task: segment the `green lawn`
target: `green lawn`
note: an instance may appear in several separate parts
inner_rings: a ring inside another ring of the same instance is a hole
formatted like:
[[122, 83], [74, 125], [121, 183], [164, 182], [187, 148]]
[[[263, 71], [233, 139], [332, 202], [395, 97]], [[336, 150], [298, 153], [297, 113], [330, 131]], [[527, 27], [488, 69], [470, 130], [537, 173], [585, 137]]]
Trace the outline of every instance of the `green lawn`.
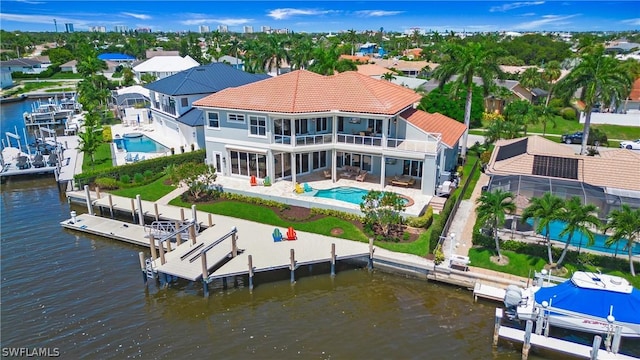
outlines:
[[[339, 228], [343, 230], [342, 234], [337, 237], [341, 238], [364, 242], [368, 242], [367, 236], [357, 227], [350, 222], [345, 220], [333, 217], [326, 217], [318, 220], [305, 222], [297, 222], [282, 220], [272, 209], [257, 205], [234, 201], [224, 201], [211, 204], [196, 204], [197, 209], [203, 211], [261, 223], [285, 228], [292, 226], [297, 230], [315, 233], [328, 236], [333, 236], [330, 231], [335, 228]], [[170, 202], [171, 205], [186, 207], [190, 207], [191, 204], [183, 202], [179, 197]]]
[[102, 143], [99, 147], [94, 155], [94, 161], [92, 165], [91, 157], [86, 153], [82, 153], [84, 154], [82, 170], [84, 172], [101, 169], [107, 169], [113, 167], [113, 163], [111, 154], [110, 143]]
[[[466, 164], [464, 165], [463, 176], [463, 183], [470, 175], [471, 177], [468, 187], [463, 195], [463, 200], [467, 200], [470, 199], [476, 185], [479, 179], [480, 175], [480, 163], [476, 168], [475, 172], [471, 173], [471, 171], [478, 158], [475, 154], [469, 153], [468, 152]], [[462, 183], [458, 186], [463, 186]]]
[[131, 188], [121, 189], [115, 190], [111, 192], [115, 195], [132, 198], [136, 198], [136, 195], [140, 194], [142, 200], [151, 201], [156, 201], [172, 191], [176, 188], [176, 186], [170, 185], [166, 185], [164, 182], [168, 176], [164, 176], [146, 185], [139, 186]]
[[[432, 228], [432, 226], [423, 233], [420, 236], [416, 241], [408, 243], [400, 243], [378, 242], [374, 242], [375, 245], [381, 248], [396, 252], [405, 253], [411, 254], [419, 256], [426, 256], [428, 252], [430, 235]], [[434, 222], [436, 221], [439, 215], [434, 213]]]

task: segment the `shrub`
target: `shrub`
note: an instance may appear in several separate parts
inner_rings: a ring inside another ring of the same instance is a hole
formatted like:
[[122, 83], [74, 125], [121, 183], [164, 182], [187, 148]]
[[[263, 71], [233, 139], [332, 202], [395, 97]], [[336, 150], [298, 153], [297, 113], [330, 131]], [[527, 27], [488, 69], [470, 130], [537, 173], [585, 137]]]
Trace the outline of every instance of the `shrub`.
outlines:
[[576, 120], [577, 118], [576, 110], [570, 107], [566, 107], [561, 110], [560, 114], [564, 120]]
[[103, 129], [102, 133], [103, 141], [106, 142], [111, 142], [112, 140], [112, 130], [110, 126], [105, 126]]
[[134, 175], [134, 181], [136, 184], [140, 184], [144, 182], [145, 181], [145, 177], [141, 173], [137, 173], [135, 174]]
[[438, 265], [444, 262], [445, 258], [445, 256], [443, 252], [440, 244], [438, 244], [436, 248], [434, 250], [434, 261], [435, 265]]
[[364, 218], [358, 215], [350, 213], [340, 211], [336, 210], [319, 208], [310, 208], [311, 214], [317, 215], [316, 214], [334, 217], [344, 219], [350, 221], [356, 221], [364, 223]]
[[433, 208], [430, 206], [428, 206], [427, 209], [423, 215], [418, 217], [411, 217], [407, 218], [407, 225], [418, 228], [422, 228], [427, 229], [432, 225], [433, 221]]
[[404, 241], [408, 241], [410, 238], [410, 234], [408, 232], [404, 232], [403, 235], [403, 239]]
[[148, 170], [145, 170], [143, 174], [144, 178], [149, 179], [153, 177], [153, 173], [152, 171], [147, 169]]
[[95, 182], [96, 186], [97, 186], [102, 189], [109, 190], [118, 188], [116, 179], [110, 178], [97, 178]]
[[553, 109], [557, 109], [558, 110], [564, 108], [566, 104], [564, 100], [559, 98], [554, 98], [549, 101], [549, 105], [548, 106]]
[[120, 176], [119, 181], [122, 183], [127, 184], [131, 183], [131, 178], [128, 174], [124, 174]]
[[447, 200], [443, 209], [438, 218], [434, 223], [431, 232], [430, 236], [429, 249], [429, 253], [432, 253], [439, 242], [440, 237], [443, 231], [448, 218], [450, 216], [458, 197], [460, 196], [459, 191], [456, 190]]

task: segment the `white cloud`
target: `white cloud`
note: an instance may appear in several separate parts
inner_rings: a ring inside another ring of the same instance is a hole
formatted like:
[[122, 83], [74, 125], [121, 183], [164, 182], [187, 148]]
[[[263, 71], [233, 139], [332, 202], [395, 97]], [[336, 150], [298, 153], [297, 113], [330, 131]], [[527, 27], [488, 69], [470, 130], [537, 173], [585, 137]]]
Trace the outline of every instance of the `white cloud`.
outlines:
[[242, 25], [253, 22], [253, 19], [247, 19], [243, 18], [237, 19], [230, 18], [224, 19], [202, 18], [200, 19], [193, 19], [182, 21], [181, 20], [181, 24], [186, 25], [198, 25], [216, 23], [225, 25], [230, 26], [235, 26]]
[[123, 12], [120, 14], [128, 16], [141, 20], [147, 20], [151, 19], [151, 16], [144, 14], [140, 14], [127, 12]]
[[622, 23], [630, 25], [639, 26], [640, 26], [640, 18], [637, 18], [633, 19], [626, 19], [621, 21]]
[[405, 12], [403, 11], [396, 11], [376, 10], [364, 10], [360, 11], [356, 11], [355, 13], [360, 16], [369, 17], [374, 17], [391, 16], [401, 14]]
[[490, 8], [489, 12], [504, 12], [515, 9], [523, 7], [531, 6], [540, 5], [544, 4], [544, 1], [537, 1], [533, 2], [518, 2], [510, 3], [498, 6], [494, 6]]
[[[0, 19], [3, 21], [11, 21], [28, 23], [49, 24], [53, 24], [54, 17], [49, 15], [38, 15], [16, 14], [0, 13]], [[55, 17], [58, 23], [64, 23], [66, 22], [71, 23], [75, 22], [74, 20], [60, 17]]]
[[16, 2], [24, 3], [29, 4], [36, 5], [41, 4], [45, 4], [45, 2], [36, 1], [26, 0], [16, 0]]
[[285, 8], [277, 9], [269, 11], [267, 15], [272, 18], [277, 20], [281, 20], [289, 18], [293, 16], [304, 15], [325, 15], [334, 11], [326, 10], [304, 9]]
[[511, 27], [515, 30], [543, 30], [552, 26], [565, 25], [569, 22], [565, 21], [579, 15], [575, 14], [573, 15], [562, 16], [554, 15], [548, 15], [542, 16], [542, 18], [538, 20], [516, 24]]

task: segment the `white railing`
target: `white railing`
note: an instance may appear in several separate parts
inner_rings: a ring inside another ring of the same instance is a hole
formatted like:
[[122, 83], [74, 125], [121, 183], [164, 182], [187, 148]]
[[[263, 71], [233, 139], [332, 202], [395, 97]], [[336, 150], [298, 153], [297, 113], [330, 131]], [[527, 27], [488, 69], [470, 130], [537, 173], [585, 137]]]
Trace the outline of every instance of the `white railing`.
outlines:
[[296, 145], [310, 145], [327, 144], [331, 144], [333, 140], [333, 136], [330, 134], [316, 134], [314, 135], [296, 135]]
[[378, 147], [382, 146], [382, 138], [371, 136], [357, 135], [341, 134], [337, 134], [337, 142], [339, 143], [359, 145], [370, 146], [374, 146]]

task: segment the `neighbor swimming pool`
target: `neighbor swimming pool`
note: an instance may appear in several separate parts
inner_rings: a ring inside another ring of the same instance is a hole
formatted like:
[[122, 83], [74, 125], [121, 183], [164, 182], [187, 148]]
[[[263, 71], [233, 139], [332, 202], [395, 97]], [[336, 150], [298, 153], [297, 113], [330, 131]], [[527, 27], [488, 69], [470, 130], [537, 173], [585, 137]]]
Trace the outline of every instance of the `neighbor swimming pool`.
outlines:
[[143, 134], [137, 133], [124, 134], [123, 138], [116, 138], [114, 141], [118, 149], [124, 150], [128, 152], [149, 153], [166, 153], [169, 149], [161, 144], [160, 144]]
[[[587, 246], [588, 238], [580, 232], [576, 232], [572, 235], [571, 245], [597, 251], [609, 253], [616, 253], [622, 255], [628, 254], [628, 250], [624, 250], [624, 245], [627, 241], [620, 242], [616, 250], [616, 244], [609, 247], [605, 246], [605, 243], [607, 236], [600, 234], [594, 234], [595, 242], [592, 246]], [[565, 223], [558, 221], [553, 221], [550, 225], [550, 238], [559, 241], [566, 242], [569, 236], [567, 235], [560, 237], [559, 235], [564, 229]], [[635, 255], [640, 255], [640, 247], [635, 242], [632, 253]], [[533, 225], [533, 221], [531, 218], [528, 223]], [[541, 234], [546, 237], [546, 231]]]
[[[317, 191], [314, 196], [317, 197], [332, 199], [359, 205], [362, 203], [363, 199], [367, 194], [368, 190], [352, 187], [335, 187], [337, 188], [326, 189]], [[410, 199], [402, 195], [398, 195], [403, 198], [406, 206], [411, 206], [414, 202]]]

